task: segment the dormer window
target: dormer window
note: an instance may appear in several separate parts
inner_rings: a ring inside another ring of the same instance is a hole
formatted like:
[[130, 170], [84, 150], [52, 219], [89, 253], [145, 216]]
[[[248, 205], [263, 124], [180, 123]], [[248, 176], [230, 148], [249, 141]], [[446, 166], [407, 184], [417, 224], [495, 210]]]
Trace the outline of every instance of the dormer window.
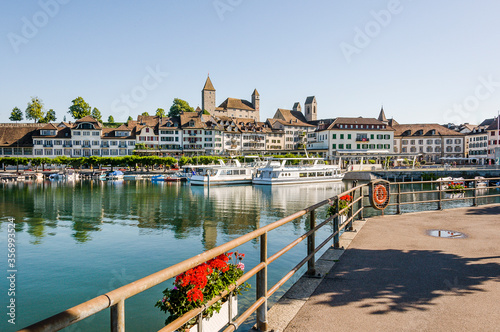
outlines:
[[79, 124], [77, 128], [80, 129], [95, 129], [94, 125], [90, 123], [82, 123], [80, 124]]
[[146, 133], [149, 133], [149, 128], [146, 128]]

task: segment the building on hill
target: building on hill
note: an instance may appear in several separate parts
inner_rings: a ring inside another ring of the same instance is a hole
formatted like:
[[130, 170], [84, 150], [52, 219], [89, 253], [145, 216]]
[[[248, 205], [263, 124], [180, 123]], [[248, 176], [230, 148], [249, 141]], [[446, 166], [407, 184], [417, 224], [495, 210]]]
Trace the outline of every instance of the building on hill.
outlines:
[[256, 121], [260, 121], [260, 96], [257, 90], [255, 88], [251, 96], [251, 102], [243, 99], [231, 98], [227, 98], [216, 108], [216, 91], [209, 77], [208, 76], [202, 91], [202, 109], [208, 111], [211, 115], [220, 116], [225, 116], [239, 118], [255, 119]]
[[[293, 115], [293, 111], [281, 109], [278, 109], [277, 114], [288, 115], [284, 117], [289, 120], [284, 120], [278, 117], [279, 118], [268, 119], [267, 122], [270, 128], [274, 130], [281, 131], [285, 132], [284, 138], [285, 142], [284, 146], [285, 150], [302, 150], [306, 147], [307, 141], [307, 133], [314, 130], [315, 126], [311, 125], [306, 122], [302, 121], [297, 117]], [[302, 116], [302, 113], [299, 114]]]

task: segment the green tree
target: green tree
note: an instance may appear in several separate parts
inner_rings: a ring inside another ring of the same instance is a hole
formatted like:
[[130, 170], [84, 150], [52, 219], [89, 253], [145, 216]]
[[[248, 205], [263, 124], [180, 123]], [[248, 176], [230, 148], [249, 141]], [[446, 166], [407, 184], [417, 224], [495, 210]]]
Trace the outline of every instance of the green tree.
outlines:
[[165, 110], [161, 108], [159, 108], [156, 110], [156, 114], [155, 115], [159, 117], [165, 117], [166, 115]]
[[89, 116], [91, 112], [91, 108], [88, 103], [86, 103], [82, 97], [78, 97], [71, 102], [73, 103], [69, 108], [69, 109], [68, 113], [72, 115], [74, 119], [80, 119], [86, 116]]
[[114, 123], [115, 122], [113, 117], [111, 114], [108, 118], [108, 121], [106, 122], [110, 123]]
[[34, 120], [34, 122], [38, 122], [44, 118], [43, 106], [44, 108], [43, 102], [37, 97], [31, 97], [31, 101], [29, 102], [27, 107], [25, 111], [27, 121], [28, 120]]
[[56, 121], [56, 114], [54, 110], [52, 109], [50, 109], [46, 114], [44, 118], [39, 121], [40, 122], [44, 123], [48, 123], [54, 121]]
[[11, 115], [9, 118], [11, 121], [15, 121], [15, 122], [24, 120], [23, 119], [23, 114], [21, 110], [17, 107], [16, 107], [12, 110]]
[[210, 113], [206, 110], [204, 108], [203, 113], [203, 114], [208, 115], [210, 115]]
[[189, 103], [181, 99], [175, 98], [173, 103], [168, 114], [169, 117], [179, 116], [181, 112], [194, 112], [194, 110], [189, 104]]
[[149, 113], [148, 112], [144, 112], [140, 115], [145, 116], [149, 116]]
[[102, 115], [100, 111], [95, 107], [92, 109], [91, 116], [99, 122], [102, 123]]
[[128, 121], [134, 120], [133, 119], [130, 115], [127, 120]]

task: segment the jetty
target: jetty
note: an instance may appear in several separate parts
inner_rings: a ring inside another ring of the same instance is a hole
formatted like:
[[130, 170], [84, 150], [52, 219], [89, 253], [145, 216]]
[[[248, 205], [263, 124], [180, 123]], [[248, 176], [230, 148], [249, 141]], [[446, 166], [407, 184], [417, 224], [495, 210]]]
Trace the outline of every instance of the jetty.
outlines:
[[[500, 248], [500, 204], [376, 217], [354, 222], [355, 232], [350, 232], [341, 237], [342, 250], [329, 249], [317, 263], [322, 278], [302, 277], [269, 312], [269, 326], [276, 331], [418, 331], [467, 331], [476, 330], [491, 331], [498, 330], [500, 319], [498, 304], [500, 300]], [[441, 231], [441, 237], [432, 236], [432, 230]]]

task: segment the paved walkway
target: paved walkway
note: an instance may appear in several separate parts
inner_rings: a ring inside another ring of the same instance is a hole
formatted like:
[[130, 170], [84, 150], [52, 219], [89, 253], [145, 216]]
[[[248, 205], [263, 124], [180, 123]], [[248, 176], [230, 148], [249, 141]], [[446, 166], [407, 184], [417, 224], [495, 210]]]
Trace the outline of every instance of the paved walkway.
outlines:
[[[347, 233], [353, 239], [346, 251], [337, 259], [330, 259], [335, 264], [321, 280], [309, 287], [314, 289], [311, 296], [297, 294], [298, 288], [304, 290], [309, 286], [295, 285], [270, 313], [270, 327], [277, 331], [457, 331], [500, 331], [500, 204], [485, 206], [370, 218], [364, 223], [357, 222], [357, 228], [362, 228], [355, 237]], [[428, 235], [427, 231], [432, 229], [446, 229], [465, 233], [468, 237], [463, 239], [436, 238]], [[283, 313], [292, 313], [294, 319], [286, 320]]]

